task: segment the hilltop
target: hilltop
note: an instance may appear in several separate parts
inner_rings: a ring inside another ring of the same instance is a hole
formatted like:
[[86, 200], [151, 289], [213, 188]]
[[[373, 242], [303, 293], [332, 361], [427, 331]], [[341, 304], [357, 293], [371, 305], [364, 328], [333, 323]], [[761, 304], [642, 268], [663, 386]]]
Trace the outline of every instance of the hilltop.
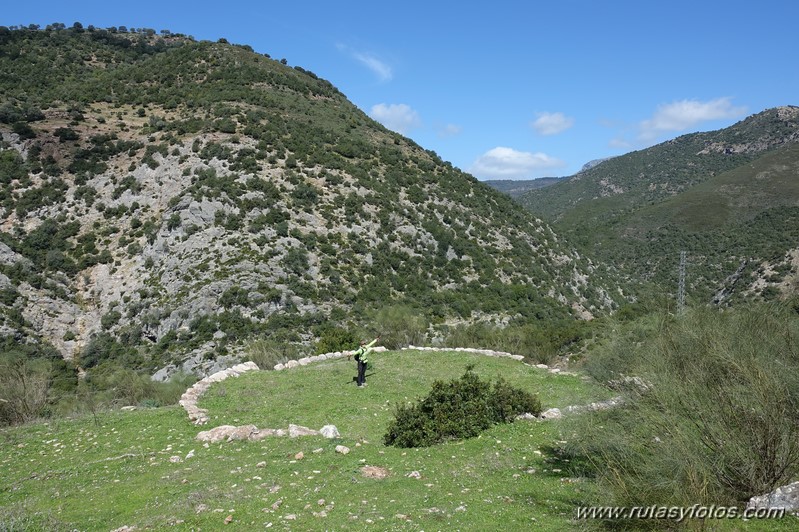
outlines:
[[690, 293], [699, 301], [728, 300], [756, 295], [772, 296], [792, 292], [783, 276], [793, 277], [799, 201], [797, 178], [799, 171], [799, 107], [783, 106], [756, 114], [720, 131], [688, 134], [652, 147], [604, 161], [553, 186], [530, 192], [519, 199], [527, 208], [553, 223], [554, 227], [599, 260], [611, 263], [632, 282], [653, 281], [660, 291], [673, 292], [680, 249], [689, 252], [688, 278]]
[[357, 325], [375, 310], [396, 303], [407, 304], [433, 323], [523, 320], [571, 320], [610, 310], [619, 294], [590, 261], [562, 240], [547, 224], [520, 209], [511, 200], [365, 115], [331, 84], [308, 71], [254, 52], [250, 47], [142, 30], [84, 28], [77, 24], [71, 28], [0, 30], [0, 231], [0, 331], [11, 342], [52, 344], [62, 356], [85, 368], [108, 362], [151, 371], [190, 357], [196, 366], [235, 351], [245, 339], [267, 336], [288, 342], [312, 342], [324, 327]]

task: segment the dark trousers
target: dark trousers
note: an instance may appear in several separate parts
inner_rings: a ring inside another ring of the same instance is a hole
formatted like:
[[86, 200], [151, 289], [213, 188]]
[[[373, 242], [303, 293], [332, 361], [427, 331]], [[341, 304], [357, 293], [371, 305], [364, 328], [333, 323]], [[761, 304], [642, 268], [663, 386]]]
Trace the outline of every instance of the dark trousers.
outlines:
[[358, 386], [364, 385], [366, 380], [366, 362], [360, 361], [360, 359], [357, 363], [357, 369], [358, 373], [357, 378], [357, 382]]

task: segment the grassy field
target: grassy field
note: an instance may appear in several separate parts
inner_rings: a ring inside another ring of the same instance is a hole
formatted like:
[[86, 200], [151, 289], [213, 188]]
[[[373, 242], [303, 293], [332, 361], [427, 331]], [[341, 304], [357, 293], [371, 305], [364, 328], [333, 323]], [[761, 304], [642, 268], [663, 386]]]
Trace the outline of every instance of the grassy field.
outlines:
[[[0, 430], [0, 530], [112, 530], [127, 524], [141, 530], [255, 530], [267, 528], [299, 530], [475, 530], [574, 529], [586, 524], [573, 521], [574, 507], [600, 499], [592, 482], [569, 471], [571, 464], [561, 462], [552, 450], [571, 438], [561, 422], [521, 422], [493, 428], [474, 439], [421, 449], [398, 449], [382, 445], [382, 436], [397, 402], [414, 400], [426, 394], [434, 380], [460, 377], [468, 364], [476, 364], [475, 373], [488, 380], [501, 375], [512, 384], [538, 393], [545, 408], [587, 403], [610, 395], [577, 376], [557, 375], [510, 360], [463, 353], [386, 352], [372, 355], [374, 367], [363, 390], [354, 385], [355, 362], [337, 359], [281, 372], [253, 372], [215, 384], [199, 403], [212, 415], [207, 427], [194, 427], [180, 407], [101, 413], [97, 416], [35, 424]], [[335, 423], [343, 437], [330, 441], [321, 437], [283, 438], [205, 445], [194, 440], [198, 432], [219, 424], [251, 424], [264, 428], [286, 428], [289, 422], [316, 428]], [[361, 469], [368, 465], [386, 469], [387, 478], [366, 478]], [[334, 452], [339, 443], [352, 449], [345, 455]]]

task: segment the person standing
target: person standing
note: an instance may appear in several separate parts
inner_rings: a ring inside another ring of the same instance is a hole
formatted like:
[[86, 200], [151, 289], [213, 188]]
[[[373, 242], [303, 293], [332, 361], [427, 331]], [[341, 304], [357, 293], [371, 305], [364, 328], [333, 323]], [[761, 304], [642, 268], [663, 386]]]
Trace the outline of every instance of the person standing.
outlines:
[[378, 337], [368, 344], [362, 341], [359, 348], [353, 353], [357, 364], [357, 378], [356, 380], [358, 387], [362, 387], [366, 385], [366, 370], [368, 363], [368, 355], [372, 352], [372, 348], [380, 338]]

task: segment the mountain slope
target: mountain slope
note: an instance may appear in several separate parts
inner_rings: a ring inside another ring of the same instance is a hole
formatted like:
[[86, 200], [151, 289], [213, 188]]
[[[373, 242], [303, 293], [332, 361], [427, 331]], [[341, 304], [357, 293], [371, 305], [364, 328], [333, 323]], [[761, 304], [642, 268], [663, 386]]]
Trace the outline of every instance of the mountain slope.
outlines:
[[563, 319], [611, 308], [613, 301], [600, 283], [590, 283], [594, 266], [559, 239], [549, 226], [517, 208], [513, 201], [368, 118], [327, 81], [237, 45], [196, 41], [180, 36], [63, 29], [0, 31], [0, 69], [10, 74], [0, 81], [0, 202], [0, 287], [3, 291], [3, 333], [19, 339], [40, 337], [54, 344], [63, 355], [89, 367], [110, 359], [130, 366], [154, 369], [190, 353], [197, 358], [220, 355], [253, 335], [287, 333], [280, 338], [309, 341], [324, 323], [364, 318], [369, 311], [397, 301], [413, 305], [435, 322], [473, 317]]
[[725, 287], [729, 276], [742, 268], [734, 278], [745, 278], [739, 288], [757, 280], [761, 262], [774, 260], [789, 251], [796, 235], [795, 226], [799, 196], [799, 107], [780, 107], [754, 115], [724, 130], [686, 135], [654, 147], [612, 159], [552, 187], [528, 194], [520, 200], [533, 212], [544, 212], [555, 221], [555, 227], [598, 258], [610, 262], [632, 279], [654, 281], [659, 290], [674, 293], [680, 249], [689, 253], [689, 286], [696, 299], [707, 301]]

